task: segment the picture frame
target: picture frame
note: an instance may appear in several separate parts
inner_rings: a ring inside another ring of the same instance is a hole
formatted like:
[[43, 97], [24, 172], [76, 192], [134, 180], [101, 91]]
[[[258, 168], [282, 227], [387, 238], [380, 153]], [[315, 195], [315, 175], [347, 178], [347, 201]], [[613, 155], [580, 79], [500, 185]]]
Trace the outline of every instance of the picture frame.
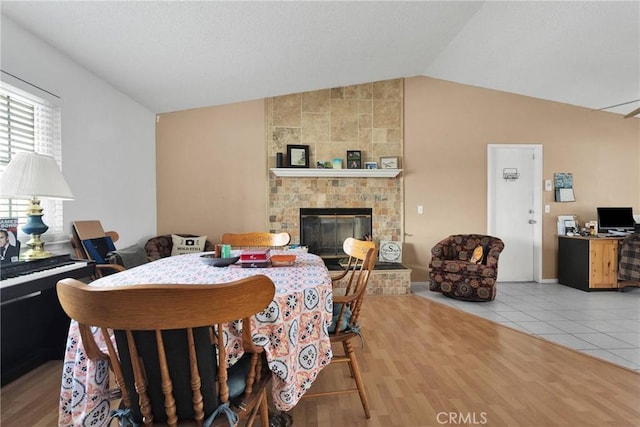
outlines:
[[383, 169], [398, 169], [399, 167], [399, 157], [397, 156], [391, 156], [387, 157], [380, 157], [380, 168]]
[[309, 168], [309, 145], [287, 145], [287, 167], [292, 168]]
[[347, 153], [347, 169], [361, 169], [362, 167], [361, 156], [361, 151], [359, 150], [348, 150]]
[[378, 167], [377, 162], [365, 162], [365, 169], [377, 169]]

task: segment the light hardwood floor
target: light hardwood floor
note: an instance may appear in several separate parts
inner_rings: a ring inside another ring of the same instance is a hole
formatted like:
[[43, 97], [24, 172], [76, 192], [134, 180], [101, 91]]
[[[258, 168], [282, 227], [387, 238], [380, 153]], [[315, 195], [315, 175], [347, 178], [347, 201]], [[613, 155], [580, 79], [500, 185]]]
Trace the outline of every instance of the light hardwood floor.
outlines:
[[[364, 350], [357, 349], [362, 371], [369, 395], [372, 417], [366, 420], [357, 394], [303, 399], [291, 412], [296, 427], [333, 426], [403, 427], [480, 425], [491, 426], [640, 426], [640, 374], [432, 301], [412, 295], [399, 297], [370, 296], [366, 298], [361, 317], [365, 340]], [[52, 362], [1, 389], [1, 423], [2, 427], [25, 426], [55, 426], [61, 362]], [[330, 383], [346, 381], [348, 373], [346, 366], [335, 365], [322, 371], [314, 386], [317, 390]]]

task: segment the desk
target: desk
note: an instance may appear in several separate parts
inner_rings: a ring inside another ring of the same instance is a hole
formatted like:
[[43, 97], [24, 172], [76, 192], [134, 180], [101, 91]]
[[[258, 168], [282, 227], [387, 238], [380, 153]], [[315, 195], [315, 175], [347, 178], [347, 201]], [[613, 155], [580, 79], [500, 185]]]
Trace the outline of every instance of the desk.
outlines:
[[[233, 281], [256, 274], [264, 274], [274, 282], [276, 289], [275, 299], [266, 310], [252, 318], [252, 328], [255, 332], [254, 341], [264, 346], [270, 369], [273, 373], [272, 392], [273, 401], [277, 408], [284, 411], [290, 410], [312, 384], [320, 370], [330, 363], [332, 355], [327, 329], [332, 317], [332, 290], [331, 279], [322, 259], [313, 254], [296, 253], [297, 257], [294, 267], [254, 268], [241, 268], [238, 264], [222, 268], [207, 266], [198, 259], [201, 254], [192, 254], [163, 258], [92, 282], [90, 286], [124, 286], [136, 284], [172, 283], [177, 284], [213, 284]], [[109, 405], [107, 390], [109, 386], [108, 362], [104, 361], [93, 362], [85, 357], [76, 322], [72, 320], [69, 330], [63, 371], [59, 412], [59, 426], [73, 426], [82, 425], [103, 426], [108, 419]], [[243, 354], [240, 325], [234, 323], [225, 333], [225, 347], [228, 353], [228, 363], [233, 365]], [[101, 348], [106, 349], [102, 335], [95, 330], [96, 339]], [[273, 249], [272, 254], [282, 253]]]
[[586, 291], [609, 289], [618, 289], [618, 246], [623, 237], [603, 237], [559, 236], [558, 249], [558, 283]]

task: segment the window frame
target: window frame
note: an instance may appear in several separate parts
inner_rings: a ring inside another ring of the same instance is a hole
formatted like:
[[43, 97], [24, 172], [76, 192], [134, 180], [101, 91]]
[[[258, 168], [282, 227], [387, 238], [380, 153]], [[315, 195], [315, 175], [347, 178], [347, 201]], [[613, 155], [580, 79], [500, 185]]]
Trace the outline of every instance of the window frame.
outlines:
[[[57, 96], [7, 75], [3, 71], [0, 83], [0, 175], [16, 153], [23, 151], [32, 151], [54, 157], [60, 168], [62, 150], [61, 131], [61, 106]], [[63, 201], [43, 198], [41, 202], [44, 214], [44, 222], [49, 228], [42, 238], [43, 241], [52, 242], [68, 240], [64, 233], [64, 216]], [[20, 230], [26, 221], [26, 212], [29, 201], [20, 199], [0, 198], [0, 217], [18, 217], [18, 240], [25, 242], [29, 237]], [[23, 108], [12, 114], [12, 107]], [[22, 132], [17, 135], [13, 133], [17, 128]], [[23, 120], [23, 123], [14, 123], [15, 119]]]

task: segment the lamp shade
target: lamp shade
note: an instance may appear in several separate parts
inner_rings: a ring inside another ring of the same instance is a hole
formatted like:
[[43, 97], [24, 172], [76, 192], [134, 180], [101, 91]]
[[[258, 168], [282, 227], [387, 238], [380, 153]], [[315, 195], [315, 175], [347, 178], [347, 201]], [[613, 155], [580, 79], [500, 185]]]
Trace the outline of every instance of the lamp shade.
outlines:
[[32, 152], [18, 152], [12, 159], [0, 178], [0, 197], [29, 199], [33, 197], [69, 200], [73, 200], [73, 195], [53, 157]]

